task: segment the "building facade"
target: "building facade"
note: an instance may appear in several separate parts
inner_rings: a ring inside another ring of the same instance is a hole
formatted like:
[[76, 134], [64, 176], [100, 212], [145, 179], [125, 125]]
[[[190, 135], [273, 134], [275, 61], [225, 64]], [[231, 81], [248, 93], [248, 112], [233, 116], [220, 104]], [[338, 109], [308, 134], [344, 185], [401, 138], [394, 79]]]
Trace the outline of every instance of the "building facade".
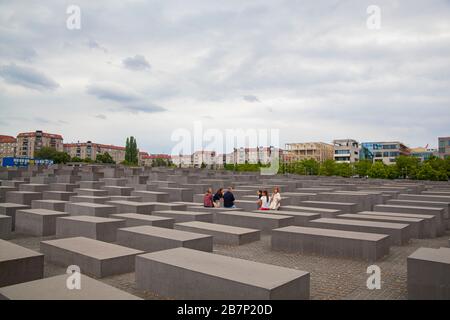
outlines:
[[124, 147], [94, 143], [90, 141], [88, 141], [84, 143], [76, 143], [64, 144], [63, 149], [72, 157], [77, 157], [83, 159], [90, 159], [94, 161], [96, 160], [98, 154], [103, 154], [107, 152], [117, 164], [125, 160], [125, 147]]
[[211, 165], [215, 164], [216, 151], [207, 151], [201, 150], [203, 151], [197, 151], [193, 153], [192, 158], [192, 163], [194, 167], [201, 167], [203, 163], [203, 165], [211, 166]]
[[356, 140], [350, 139], [340, 139], [333, 141], [334, 147], [334, 160], [339, 163], [354, 163], [359, 161], [359, 156], [360, 148], [359, 144]]
[[64, 151], [63, 142], [63, 138], [61, 135], [57, 134], [46, 133], [39, 130], [34, 132], [20, 133], [18, 134], [17, 138], [16, 157], [25, 157], [34, 158], [36, 152], [40, 150], [44, 147], [50, 147], [60, 152]]
[[168, 166], [172, 161], [170, 160], [172, 160], [171, 156], [167, 154], [152, 154], [144, 153], [141, 155], [142, 163], [141, 165], [146, 166], [152, 166], [157, 159], [164, 161]]
[[333, 145], [321, 142], [308, 142], [304, 143], [290, 143], [286, 144], [284, 152], [286, 153], [285, 158], [289, 161], [299, 161], [304, 160], [313, 159], [321, 163], [325, 161], [334, 159], [334, 147]]
[[360, 160], [370, 160], [374, 162], [379, 161], [385, 164], [389, 165], [395, 163], [397, 158], [402, 155], [407, 156], [411, 155], [411, 150], [404, 144], [395, 140], [394, 142], [365, 142], [361, 144], [365, 152], [361, 151], [360, 156]]
[[0, 160], [6, 157], [15, 157], [16, 155], [17, 140], [15, 137], [3, 135], [0, 135]]
[[439, 157], [443, 158], [444, 159], [450, 157], [450, 137], [439, 137], [438, 140], [438, 144], [439, 148], [438, 151]]
[[411, 156], [415, 157], [420, 159], [421, 162], [425, 161], [429, 159], [433, 156], [438, 156], [438, 150], [436, 149], [425, 148], [421, 147], [416, 147], [418, 148], [412, 148], [411, 151]]

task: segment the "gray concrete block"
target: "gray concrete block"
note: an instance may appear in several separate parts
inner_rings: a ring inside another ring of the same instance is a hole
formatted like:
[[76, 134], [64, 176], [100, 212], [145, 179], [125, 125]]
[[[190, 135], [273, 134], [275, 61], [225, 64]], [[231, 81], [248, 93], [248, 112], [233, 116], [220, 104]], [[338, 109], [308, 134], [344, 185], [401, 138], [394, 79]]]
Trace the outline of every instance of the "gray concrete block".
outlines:
[[33, 200], [32, 203], [31, 207], [34, 209], [44, 209], [63, 212], [65, 211], [65, 207], [68, 202], [67, 201], [55, 200]]
[[261, 213], [247, 212], [221, 212], [216, 214], [216, 218], [215, 223], [247, 228], [266, 231], [270, 231], [274, 229], [295, 224], [294, 223], [294, 217], [290, 216], [277, 215], [268, 213], [261, 211]]
[[42, 254], [4, 240], [0, 240], [0, 287], [2, 287], [24, 282], [30, 281], [42, 278], [44, 274], [44, 257]]
[[436, 249], [430, 248], [419, 248], [407, 258], [407, 275], [408, 299], [413, 300], [450, 300], [450, 248], [444, 248]]
[[418, 207], [433, 207], [440, 208], [444, 209], [444, 218], [448, 219], [449, 218], [450, 206], [450, 202], [435, 202], [431, 201], [409, 200], [402, 200], [395, 199], [391, 200], [388, 200], [386, 204], [389, 205], [411, 206]]
[[50, 184], [50, 190], [53, 191], [59, 191], [74, 192], [74, 191], [78, 186], [77, 184], [65, 183], [54, 183]]
[[91, 216], [74, 216], [72, 217], [64, 217], [56, 219], [56, 238], [62, 238], [75, 237], [80, 236], [98, 240], [108, 242], [112, 242], [116, 241], [116, 233], [118, 228], [125, 227], [125, 219], [106, 218]]
[[108, 201], [107, 204], [110, 205], [115, 206], [117, 209], [117, 213], [130, 213], [147, 214], [151, 214], [151, 212], [155, 210], [155, 205], [152, 203], [145, 202], [123, 201]]
[[81, 273], [94, 276], [99, 278], [124, 273], [133, 272], [135, 264], [135, 256], [144, 252], [137, 250], [110, 243], [100, 241], [83, 237], [75, 237], [69, 238], [46, 241], [41, 242], [41, 251], [45, 256], [46, 260], [61, 266], [66, 267], [72, 265], [76, 265], [80, 267]]
[[279, 251], [317, 254], [327, 256], [333, 256], [370, 261], [378, 261], [389, 253], [389, 236], [384, 234], [368, 233], [330, 229], [290, 226], [286, 227], [273, 230], [271, 240], [271, 246], [273, 250]]
[[125, 178], [104, 178], [100, 180], [105, 183], [105, 186], [120, 186], [124, 187], [126, 184], [128, 180]]
[[117, 209], [115, 206], [102, 204], [90, 203], [72, 203], [68, 202], [66, 205], [65, 211], [69, 213], [73, 216], [83, 215], [101, 217], [107, 217], [111, 214], [117, 213]]
[[156, 293], [165, 297], [177, 299], [200, 299], [205, 300], [214, 299], [253, 300], [286, 299], [309, 299], [310, 283], [310, 277], [308, 272], [296, 270], [203, 252], [184, 248], [167, 250], [141, 255], [136, 258], [136, 283], [138, 288]]
[[42, 198], [42, 193], [38, 192], [18, 191], [10, 191], [6, 192], [5, 202], [12, 203], [22, 204], [26, 205], [31, 206], [31, 202], [34, 200], [41, 200]]
[[48, 184], [23, 184], [19, 185], [19, 191], [37, 192], [41, 192], [41, 193], [45, 191], [50, 190], [50, 185]]
[[372, 198], [370, 194], [357, 192], [347, 192], [343, 193], [337, 192], [330, 193], [321, 193], [317, 194], [314, 198], [315, 201], [343, 202], [346, 203], [356, 203], [358, 211], [363, 211], [367, 210], [368, 211], [372, 210], [375, 203]]
[[72, 202], [82, 202], [91, 203], [104, 204], [108, 201], [111, 201], [111, 197], [107, 196], [72, 196], [69, 201]]
[[105, 186], [101, 188], [107, 191], [109, 196], [130, 196], [132, 191], [134, 190], [133, 188], [124, 186]]
[[213, 236], [213, 241], [215, 244], [236, 245], [240, 245], [260, 240], [260, 231], [252, 229], [217, 224], [198, 221], [190, 221], [192, 222], [176, 223], [175, 225], [175, 229], [185, 231], [209, 235]]
[[250, 211], [250, 212], [258, 209], [257, 201], [256, 199], [254, 200], [237, 200], [235, 201], [235, 205], [236, 207], [241, 209], [244, 211]]
[[192, 189], [184, 188], [167, 188], [161, 187], [156, 190], [158, 191], [166, 193], [169, 195], [169, 202], [183, 201], [184, 202], [191, 202], [194, 200], [193, 197], [194, 194]]
[[16, 212], [17, 210], [28, 209], [31, 207], [27, 205], [18, 204], [14, 203], [0, 203], [0, 215], [6, 215], [11, 217], [12, 221], [11, 220], [12, 226], [12, 231], [16, 230], [15, 229], [15, 218]]
[[77, 193], [78, 196], [89, 196], [104, 197], [108, 197], [109, 195], [107, 190], [93, 189], [85, 189], [79, 188], [81, 189], [77, 189], [73, 190]]
[[408, 224], [394, 223], [380, 222], [363, 220], [349, 219], [323, 218], [310, 221], [309, 224], [310, 227], [350, 231], [368, 233], [386, 234], [390, 236], [390, 245], [400, 245], [407, 244], [410, 239], [410, 227]]
[[148, 204], [152, 204], [154, 207], [153, 211], [168, 211], [166, 210], [173, 211], [185, 211], [187, 210], [187, 206], [183, 204], [171, 203], [152, 202], [148, 202]]
[[113, 214], [109, 217], [123, 219], [125, 220], [125, 227], [131, 227], [145, 225], [172, 229], [176, 219], [171, 218], [161, 217], [149, 215], [132, 213], [121, 213], [117, 214]]
[[331, 209], [339, 210], [343, 213], [355, 213], [359, 210], [357, 210], [357, 205], [354, 203], [335, 202], [319, 201], [303, 201], [298, 205], [308, 207]]
[[214, 218], [214, 217], [212, 213], [204, 212], [182, 211], [170, 210], [164, 210], [160, 211], [153, 211], [151, 215], [170, 218], [174, 219], [176, 223], [194, 221], [213, 222]]
[[[273, 210], [269, 211], [269, 213], [274, 215], [291, 216], [295, 219], [293, 225], [298, 226], [307, 226], [309, 221], [313, 220], [318, 219], [321, 217], [321, 213], [307, 212], [286, 211], [280, 210]], [[256, 210], [252, 212], [260, 214], [268, 211], [264, 211]]]
[[80, 276], [81, 290], [73, 290], [68, 289], [66, 283], [68, 279], [69, 275], [64, 274], [47, 278], [0, 288], [0, 298], [7, 300], [141, 300], [141, 299], [126, 292], [82, 274]]
[[131, 194], [133, 196], [140, 197], [142, 202], [169, 202], [169, 194], [164, 192], [150, 191], [132, 191]]
[[393, 217], [408, 218], [419, 219], [423, 220], [423, 229], [420, 231], [423, 232], [423, 238], [435, 238], [437, 235], [437, 227], [436, 216], [430, 215], [408, 214], [399, 213], [393, 212], [389, 212], [367, 211], [357, 213], [360, 215], [370, 215], [382, 217]]
[[281, 211], [288, 211], [301, 212], [318, 213], [320, 214], [322, 218], [333, 218], [337, 216], [338, 214], [342, 214], [342, 210], [329, 209], [312, 207], [298, 206], [286, 206], [282, 205], [280, 208]]
[[101, 181], [80, 181], [79, 184], [80, 188], [83, 189], [94, 189], [98, 190], [105, 185], [105, 183]]
[[43, 194], [43, 200], [53, 200], [68, 201], [71, 199], [69, 198], [76, 195], [76, 193], [75, 192], [61, 191], [44, 191]]
[[144, 225], [146, 226], [141, 226], [117, 229], [117, 243], [124, 246], [141, 250], [147, 252], [151, 252], [169, 249], [178, 247], [182, 247], [211, 252], [213, 247], [213, 236], [165, 228]]
[[437, 230], [437, 235], [440, 236], [444, 234], [446, 227], [444, 223], [444, 208], [428, 207], [405, 206], [395, 205], [376, 205], [373, 211], [390, 212], [408, 213], [415, 214], [421, 214], [432, 215], [436, 216]]
[[[425, 219], [421, 219], [406, 217], [408, 218], [402, 217], [395, 217], [381, 216], [366, 214], [344, 214], [336, 216], [339, 218], [344, 219], [376, 221], [396, 223], [410, 224], [410, 237], [418, 239], [425, 238], [425, 231], [424, 233], [425, 225]], [[365, 213], [370, 213], [369, 211]]]
[[6, 239], [4, 240], [10, 239], [11, 235], [12, 227], [12, 219], [10, 216], [4, 215], [0, 215], [0, 239]]
[[27, 209], [23, 210], [16, 210], [15, 231], [18, 233], [37, 236], [48, 236], [55, 235], [56, 231], [56, 219], [59, 217], [64, 217], [69, 215], [68, 213], [62, 212], [43, 209]]

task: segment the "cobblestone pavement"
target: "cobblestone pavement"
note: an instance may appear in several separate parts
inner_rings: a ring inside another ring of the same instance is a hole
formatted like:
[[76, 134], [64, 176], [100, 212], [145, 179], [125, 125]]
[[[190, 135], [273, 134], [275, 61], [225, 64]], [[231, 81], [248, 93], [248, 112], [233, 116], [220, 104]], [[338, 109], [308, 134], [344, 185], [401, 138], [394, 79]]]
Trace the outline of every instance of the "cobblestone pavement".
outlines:
[[[376, 263], [381, 269], [381, 290], [367, 290], [366, 281], [369, 276], [366, 272], [369, 263], [361, 261], [313, 255], [274, 252], [270, 248], [270, 235], [263, 235], [259, 241], [237, 247], [218, 245], [214, 245], [214, 253], [239, 258], [311, 272], [311, 299], [407, 299], [406, 274], [406, 258], [419, 247], [429, 247], [434, 248], [447, 247], [450, 236], [449, 230], [445, 236], [433, 239], [413, 239], [408, 245], [392, 247], [389, 255]], [[140, 291], [136, 288], [134, 272], [120, 275], [103, 278], [98, 280], [145, 299], [165, 299], [152, 293]], [[43, 238], [31, 237], [15, 234], [11, 242], [38, 251], [40, 241], [54, 239], [54, 237], [47, 237]], [[65, 273], [65, 268], [46, 262], [45, 267], [45, 277], [48, 277]]]

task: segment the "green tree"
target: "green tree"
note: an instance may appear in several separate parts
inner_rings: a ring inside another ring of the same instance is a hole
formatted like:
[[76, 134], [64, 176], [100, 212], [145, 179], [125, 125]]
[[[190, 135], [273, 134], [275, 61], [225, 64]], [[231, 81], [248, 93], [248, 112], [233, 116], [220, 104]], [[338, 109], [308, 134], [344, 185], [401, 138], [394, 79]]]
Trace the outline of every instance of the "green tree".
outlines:
[[40, 159], [44, 159], [53, 160], [54, 163], [65, 163], [70, 162], [71, 158], [70, 155], [65, 152], [60, 152], [55, 149], [56, 148], [46, 147], [42, 147], [40, 150], [36, 151], [34, 157]]
[[420, 168], [417, 173], [416, 178], [419, 180], [431, 180], [435, 181], [438, 180], [438, 172], [435, 170], [433, 168], [430, 163], [424, 163]]
[[386, 178], [386, 165], [380, 161], [378, 161], [374, 163], [368, 171], [368, 176], [371, 178], [377, 178], [381, 179]]
[[368, 175], [368, 173], [372, 166], [372, 161], [368, 160], [363, 160], [359, 161], [354, 164], [355, 172], [358, 176], [363, 177], [369, 176]]
[[346, 177], [351, 177], [353, 174], [353, 167], [348, 163], [336, 163], [335, 166], [335, 174], [339, 176]]
[[115, 164], [115, 162], [111, 156], [108, 152], [103, 153], [105, 154], [97, 154], [96, 158], [96, 162], [98, 163], [111, 164]]
[[419, 165], [420, 159], [416, 157], [402, 155], [396, 158], [396, 166], [400, 175], [404, 178], [415, 178]]
[[137, 147], [137, 143], [136, 139], [132, 136], [126, 139], [125, 156], [125, 160], [124, 162], [129, 164], [132, 165], [138, 165], [138, 159], [139, 151]]
[[80, 158], [75, 156], [76, 157], [72, 157], [70, 161], [73, 162], [83, 162], [83, 159]]
[[334, 160], [326, 160], [320, 165], [319, 174], [321, 175], [328, 176], [332, 176], [336, 174], [336, 165]]
[[399, 178], [400, 174], [396, 165], [389, 165], [385, 167], [386, 176], [385, 177], [389, 179], [395, 179]]

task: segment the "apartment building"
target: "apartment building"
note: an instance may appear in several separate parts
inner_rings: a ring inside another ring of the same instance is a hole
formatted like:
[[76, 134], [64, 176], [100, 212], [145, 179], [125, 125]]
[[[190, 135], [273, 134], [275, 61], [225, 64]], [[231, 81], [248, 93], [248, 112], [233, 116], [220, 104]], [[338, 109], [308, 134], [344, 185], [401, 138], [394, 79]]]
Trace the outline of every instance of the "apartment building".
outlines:
[[444, 158], [442, 159], [450, 157], [450, 137], [439, 137], [438, 140], [438, 145], [439, 147], [438, 151], [439, 157]]
[[9, 157], [14, 157], [16, 154], [17, 139], [15, 137], [3, 135], [0, 135], [0, 161], [2, 158]]
[[326, 160], [334, 160], [334, 146], [330, 144], [322, 142], [306, 142], [304, 143], [287, 143], [284, 150], [286, 154], [285, 157], [288, 161], [298, 161], [310, 159], [313, 159], [319, 162], [323, 162]]
[[171, 158], [172, 162], [175, 166], [184, 168], [191, 167], [193, 163], [192, 159], [192, 155], [171, 155]]
[[95, 161], [98, 154], [103, 154], [107, 152], [117, 164], [125, 160], [125, 147], [124, 147], [94, 143], [90, 141], [88, 141], [84, 143], [77, 142], [77, 143], [64, 144], [63, 149], [72, 157], [77, 157], [82, 159], [86, 159], [88, 158]]
[[207, 165], [211, 165], [215, 164], [214, 158], [215, 160], [216, 152], [214, 151], [207, 151], [203, 150], [201, 151], [197, 151], [193, 153], [192, 158], [192, 163], [194, 167], [200, 167], [203, 165], [201, 164]]
[[34, 158], [35, 153], [44, 147], [50, 147], [55, 149], [61, 152], [64, 150], [63, 143], [63, 137], [58, 134], [53, 134], [44, 132], [40, 130], [33, 132], [19, 133], [17, 137], [17, 141], [16, 154], [17, 157], [25, 157]]
[[411, 151], [411, 156], [413, 156], [419, 158], [421, 162], [422, 162], [429, 159], [433, 156], [438, 156], [438, 151], [437, 149], [433, 149], [421, 147], [416, 147], [418, 148], [412, 148]]
[[334, 149], [334, 160], [338, 163], [354, 163], [359, 161], [359, 156], [360, 148], [359, 144], [356, 140], [350, 139], [339, 139], [333, 141]]
[[376, 161], [380, 161], [388, 165], [395, 163], [397, 158], [401, 155], [409, 156], [411, 154], [411, 150], [407, 146], [401, 142], [395, 141], [391, 142], [365, 142], [361, 144], [362, 148], [360, 159], [370, 160], [374, 162]]
[[145, 152], [140, 155], [140, 159], [142, 159], [142, 161], [141, 165], [146, 166], [152, 166], [152, 165], [156, 159], [161, 159], [165, 161], [168, 165], [172, 158], [170, 155], [166, 154], [149, 154]]

